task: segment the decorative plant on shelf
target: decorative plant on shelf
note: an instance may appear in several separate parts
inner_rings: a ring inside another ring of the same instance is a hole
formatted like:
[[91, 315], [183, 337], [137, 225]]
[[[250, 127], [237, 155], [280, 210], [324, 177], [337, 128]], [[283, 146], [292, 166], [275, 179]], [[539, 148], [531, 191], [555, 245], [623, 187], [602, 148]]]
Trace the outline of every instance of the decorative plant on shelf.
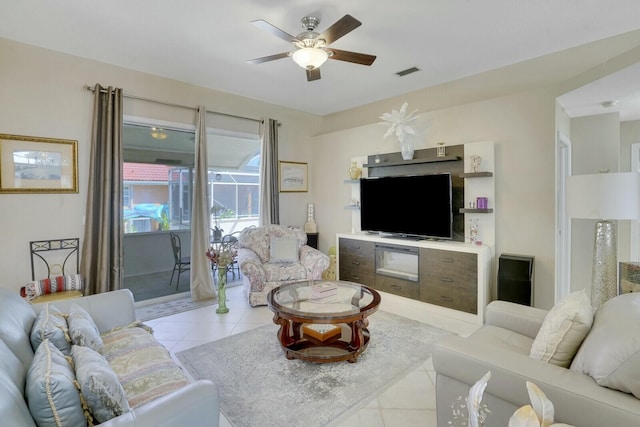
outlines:
[[408, 102], [404, 102], [399, 110], [393, 110], [389, 113], [384, 113], [379, 117], [384, 121], [379, 123], [389, 127], [384, 135], [385, 140], [392, 135], [396, 137], [401, 147], [402, 158], [406, 160], [413, 158], [413, 138], [416, 134], [415, 125], [416, 120], [420, 117], [415, 110], [408, 114], [407, 113]]

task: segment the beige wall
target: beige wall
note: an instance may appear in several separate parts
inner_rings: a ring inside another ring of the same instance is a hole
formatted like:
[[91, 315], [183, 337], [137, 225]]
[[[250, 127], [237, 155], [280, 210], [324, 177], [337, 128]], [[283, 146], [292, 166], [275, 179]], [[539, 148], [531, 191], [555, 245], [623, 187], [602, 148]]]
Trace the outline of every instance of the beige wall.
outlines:
[[[281, 159], [312, 163], [309, 137], [317, 132], [321, 123], [320, 117], [249, 99], [186, 84], [180, 82], [87, 60], [2, 39], [0, 41], [0, 133], [70, 139], [78, 141], [79, 194], [0, 194], [0, 232], [3, 250], [0, 259], [1, 287], [16, 290], [31, 278], [28, 241], [45, 239], [80, 237], [82, 243], [88, 173], [89, 145], [93, 95], [82, 87], [99, 83], [123, 88], [126, 94], [190, 106], [204, 105], [210, 110], [256, 118], [271, 117], [283, 122], [279, 130]], [[195, 113], [189, 110], [164, 107], [149, 103], [125, 99], [125, 114], [194, 124]], [[311, 193], [281, 194], [281, 223], [286, 224], [302, 224], [305, 219], [305, 209]], [[208, 115], [208, 124], [214, 126], [221, 116]], [[256, 123], [242, 121], [238, 128], [246, 127], [248, 122], [257, 130]]]
[[[497, 232], [495, 254], [508, 253], [532, 255], [536, 257], [536, 277], [535, 306], [550, 307], [554, 302], [554, 225], [555, 205], [554, 200], [555, 112], [555, 95], [549, 91], [538, 90], [427, 112], [420, 119], [419, 124], [427, 124], [424, 135], [417, 139], [416, 148], [431, 148], [440, 140], [452, 145], [481, 141], [495, 141], [496, 191], [495, 211]], [[398, 147], [390, 140], [383, 140], [384, 127], [377, 124], [377, 116], [401, 105], [392, 105], [368, 118], [373, 124], [320, 135], [314, 138], [312, 150], [316, 170], [314, 192], [321, 249], [325, 249], [335, 244], [335, 233], [351, 231], [351, 211], [344, 209], [350, 197], [350, 187], [342, 182], [347, 179], [351, 157], [398, 151]], [[424, 110], [418, 101], [410, 105], [410, 109]], [[394, 211], [392, 197], [389, 203], [390, 211]]]
[[[611, 172], [618, 172], [620, 137], [620, 121], [618, 113], [602, 114], [571, 119], [572, 162], [572, 175], [592, 174], [597, 173], [602, 169], [607, 169]], [[596, 220], [573, 218], [571, 228], [572, 233], [571, 276], [571, 291], [586, 289], [589, 293], [591, 288], [593, 251], [595, 227]]]

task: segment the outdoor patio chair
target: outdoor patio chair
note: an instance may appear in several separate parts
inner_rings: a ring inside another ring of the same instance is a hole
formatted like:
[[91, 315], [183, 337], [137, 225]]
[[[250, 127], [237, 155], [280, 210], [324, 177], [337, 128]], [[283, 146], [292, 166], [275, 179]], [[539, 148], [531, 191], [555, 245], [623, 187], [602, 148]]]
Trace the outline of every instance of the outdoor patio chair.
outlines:
[[174, 265], [170, 282], [170, 287], [175, 273], [178, 272], [176, 286], [176, 291], [179, 287], [179, 282], [181, 273], [185, 272], [190, 270], [190, 256], [182, 256], [182, 249], [180, 237], [174, 232], [169, 232], [174, 258]]

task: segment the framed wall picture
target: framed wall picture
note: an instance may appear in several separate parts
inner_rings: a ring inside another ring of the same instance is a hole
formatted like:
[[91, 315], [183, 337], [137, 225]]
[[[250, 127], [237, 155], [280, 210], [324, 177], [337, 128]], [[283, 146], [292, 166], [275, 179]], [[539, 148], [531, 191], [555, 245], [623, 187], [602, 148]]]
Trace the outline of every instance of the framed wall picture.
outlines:
[[308, 192], [308, 167], [307, 163], [299, 162], [279, 161], [279, 183], [280, 192]]
[[77, 158], [77, 141], [71, 140], [0, 134], [0, 193], [78, 193]]

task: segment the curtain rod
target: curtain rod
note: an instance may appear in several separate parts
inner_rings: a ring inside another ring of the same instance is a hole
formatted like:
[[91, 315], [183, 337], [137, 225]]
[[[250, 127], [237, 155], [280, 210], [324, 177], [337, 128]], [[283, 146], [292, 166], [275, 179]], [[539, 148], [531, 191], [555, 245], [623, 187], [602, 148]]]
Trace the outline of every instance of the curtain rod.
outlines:
[[[123, 92], [123, 97], [131, 99], [139, 100], [178, 108], [189, 109], [195, 111], [198, 109], [195, 107], [161, 101], [148, 98], [125, 94]], [[258, 119], [225, 113], [214, 111], [206, 110], [207, 114], [208, 113], [219, 115], [252, 121], [260, 123], [264, 123], [262, 119]], [[85, 89], [91, 92], [95, 92], [95, 88], [85, 84]], [[101, 92], [105, 93], [108, 91], [103, 89], [102, 88]]]

